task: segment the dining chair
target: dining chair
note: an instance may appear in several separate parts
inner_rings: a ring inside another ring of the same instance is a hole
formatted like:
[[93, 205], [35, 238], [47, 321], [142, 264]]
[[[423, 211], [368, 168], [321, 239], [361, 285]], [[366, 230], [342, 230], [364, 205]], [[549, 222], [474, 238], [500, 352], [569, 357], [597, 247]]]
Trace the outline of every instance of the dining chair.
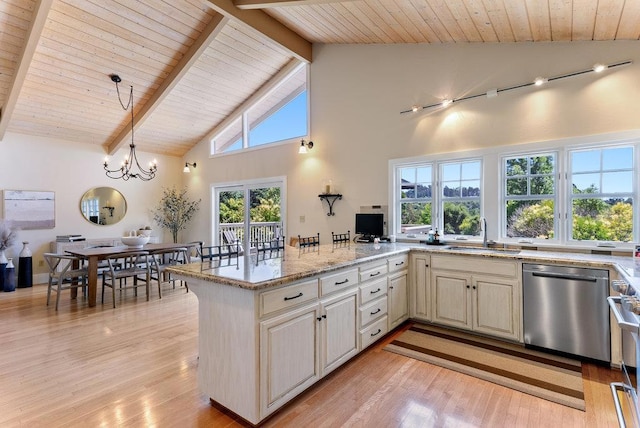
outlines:
[[[166, 283], [172, 283], [174, 290], [175, 288], [175, 278], [172, 278], [169, 272], [165, 272], [167, 268], [181, 264], [189, 263], [188, 251], [187, 247], [176, 248], [156, 251], [151, 254], [151, 269], [150, 278], [157, 281], [159, 298], [162, 298], [162, 285]], [[189, 291], [187, 283], [184, 282], [187, 292]]]
[[204, 241], [192, 241], [187, 244], [187, 249], [190, 263], [193, 263], [202, 261], [202, 257]]
[[57, 291], [55, 309], [58, 310], [60, 295], [61, 291], [74, 288], [85, 288], [87, 284], [87, 277], [88, 273], [87, 269], [82, 267], [82, 259], [71, 255], [52, 253], [44, 253], [44, 258], [49, 268], [48, 286], [47, 295], [47, 307], [49, 304], [52, 290]]
[[[117, 287], [121, 293], [126, 291], [129, 288], [133, 288], [136, 296], [138, 287], [145, 286], [146, 292], [146, 300], [149, 301], [150, 273], [151, 264], [149, 258], [149, 252], [145, 251], [131, 251], [129, 252], [121, 253], [106, 257], [109, 267], [102, 275], [102, 301], [104, 304], [104, 297], [105, 287], [110, 287], [112, 291], [113, 307], [116, 307], [115, 291]], [[133, 278], [132, 285], [128, 284], [127, 278]], [[122, 264], [118, 268], [118, 263]]]
[[222, 233], [224, 244], [235, 246], [237, 250], [238, 255], [243, 255], [244, 251], [242, 245], [241, 240], [236, 237], [235, 231], [231, 230], [227, 230], [222, 232]]
[[307, 247], [316, 246], [320, 245], [320, 242], [319, 233], [316, 234], [318, 235], [306, 237], [302, 237], [298, 234], [298, 244], [300, 248]]
[[334, 244], [339, 243], [345, 243], [350, 242], [351, 238], [350, 236], [350, 232], [348, 229], [347, 233], [342, 233], [336, 234], [332, 231], [332, 240]]

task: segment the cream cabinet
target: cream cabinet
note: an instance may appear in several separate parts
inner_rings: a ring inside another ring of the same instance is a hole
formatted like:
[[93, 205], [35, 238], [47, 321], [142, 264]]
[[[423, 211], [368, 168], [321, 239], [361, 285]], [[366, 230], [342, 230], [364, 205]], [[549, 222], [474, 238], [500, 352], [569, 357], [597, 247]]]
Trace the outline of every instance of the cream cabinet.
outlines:
[[321, 375], [324, 376], [345, 362], [358, 353], [358, 332], [357, 323], [358, 317], [357, 288], [352, 288], [346, 292], [323, 300], [321, 302], [319, 323], [321, 331], [321, 360]]
[[403, 254], [387, 259], [389, 274], [387, 278], [388, 286], [388, 330], [391, 330], [399, 325], [408, 318], [408, 283], [407, 279], [408, 275], [408, 254]]
[[431, 255], [431, 313], [433, 322], [454, 327], [468, 329], [503, 338], [520, 341], [522, 337], [520, 306], [521, 297], [520, 276], [517, 262], [509, 260], [504, 261], [479, 257]]
[[284, 404], [318, 380], [320, 376], [320, 370], [318, 357], [320, 348], [319, 333], [320, 306], [316, 303], [261, 322], [260, 327], [260, 337], [261, 409], [260, 414], [266, 416]]
[[364, 349], [385, 335], [388, 331], [387, 313], [388, 309], [388, 284], [387, 280], [388, 266], [388, 262], [385, 258], [368, 264], [362, 265], [359, 269], [360, 284], [359, 289], [359, 334], [360, 350]]
[[409, 316], [412, 318], [425, 321], [431, 321], [431, 263], [431, 259], [430, 254], [425, 253], [416, 252], [410, 255], [409, 271], [410, 275], [409, 279], [409, 293], [410, 297]]
[[407, 270], [403, 270], [389, 275], [388, 280], [388, 308], [389, 316], [388, 320], [389, 324], [389, 331], [396, 327], [408, 318], [408, 299], [407, 274]]

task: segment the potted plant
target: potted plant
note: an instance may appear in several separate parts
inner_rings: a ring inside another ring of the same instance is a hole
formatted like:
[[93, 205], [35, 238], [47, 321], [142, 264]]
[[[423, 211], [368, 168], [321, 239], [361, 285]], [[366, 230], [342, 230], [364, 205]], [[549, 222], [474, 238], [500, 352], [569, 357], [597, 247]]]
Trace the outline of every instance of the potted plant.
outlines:
[[199, 204], [201, 200], [193, 201], [188, 199], [187, 194], [187, 189], [185, 188], [179, 191], [175, 188], [168, 189], [164, 187], [163, 192], [163, 196], [154, 210], [154, 220], [160, 227], [170, 230], [172, 234], [173, 242], [177, 244], [178, 232], [186, 228], [187, 223], [191, 221], [193, 217], [199, 208]]

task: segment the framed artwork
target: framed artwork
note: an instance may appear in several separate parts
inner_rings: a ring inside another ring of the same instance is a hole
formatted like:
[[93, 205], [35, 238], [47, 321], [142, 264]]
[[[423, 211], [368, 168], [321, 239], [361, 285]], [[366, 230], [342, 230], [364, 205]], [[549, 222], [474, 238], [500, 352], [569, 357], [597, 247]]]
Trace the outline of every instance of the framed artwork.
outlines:
[[52, 191], [32, 191], [10, 190], [4, 190], [3, 195], [4, 219], [12, 222], [14, 226], [24, 230], [35, 229], [51, 229], [55, 227], [55, 193]]

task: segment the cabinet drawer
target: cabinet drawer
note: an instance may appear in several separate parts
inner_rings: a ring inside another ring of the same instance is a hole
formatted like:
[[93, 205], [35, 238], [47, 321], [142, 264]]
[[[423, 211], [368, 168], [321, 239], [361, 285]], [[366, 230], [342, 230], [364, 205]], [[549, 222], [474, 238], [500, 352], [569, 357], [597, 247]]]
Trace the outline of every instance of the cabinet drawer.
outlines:
[[261, 293], [260, 296], [260, 315], [263, 316], [280, 310], [298, 305], [318, 298], [318, 281], [315, 279], [312, 280]]
[[364, 266], [360, 268], [360, 282], [362, 282], [386, 275], [387, 271], [387, 265], [386, 260], [380, 262], [377, 264], [372, 264]]
[[408, 267], [408, 255], [404, 254], [402, 255], [396, 256], [388, 259], [388, 269], [389, 273], [409, 268]]
[[387, 298], [383, 296], [383, 297], [373, 301], [364, 306], [359, 309], [360, 325], [361, 327], [365, 327], [370, 323], [387, 314]]
[[387, 294], [387, 279], [385, 275], [384, 277], [371, 281], [364, 285], [360, 285], [360, 303], [361, 305], [369, 302], [382, 296]]
[[387, 332], [387, 316], [385, 316], [380, 319], [369, 326], [361, 330], [360, 338], [361, 340], [361, 350], [363, 350], [371, 344], [384, 336]]
[[350, 287], [358, 284], [358, 273], [357, 269], [349, 269], [351, 270], [342, 271], [338, 273], [331, 275], [321, 277], [320, 280], [321, 295], [326, 295], [330, 293]]

